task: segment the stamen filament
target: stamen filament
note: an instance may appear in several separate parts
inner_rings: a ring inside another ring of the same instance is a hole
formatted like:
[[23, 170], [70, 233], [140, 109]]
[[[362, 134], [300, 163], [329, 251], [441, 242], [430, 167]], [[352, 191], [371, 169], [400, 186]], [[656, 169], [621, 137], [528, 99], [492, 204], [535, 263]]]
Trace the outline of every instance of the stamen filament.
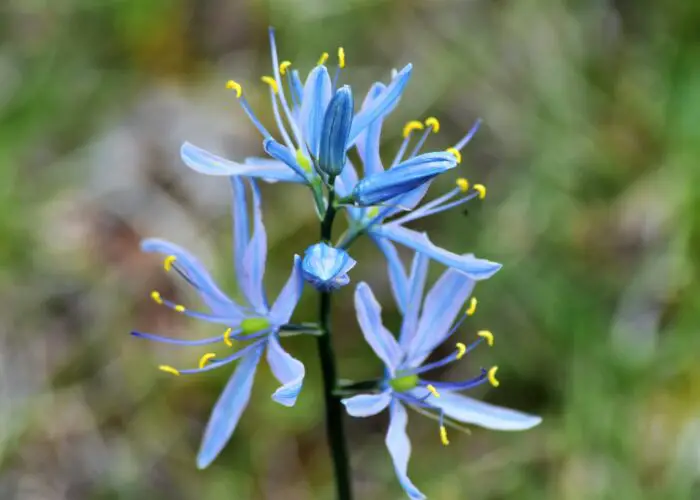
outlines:
[[471, 389], [483, 384], [490, 379], [488, 370], [482, 369], [479, 376], [460, 382], [440, 382], [434, 381], [430, 383], [438, 390], [459, 391]]
[[131, 335], [138, 338], [164, 343], [187, 346], [194, 346], [215, 344], [226, 340], [224, 335], [195, 340], [191, 340], [172, 338], [144, 332], [132, 331]]
[[265, 138], [270, 138], [272, 137], [268, 130], [267, 130], [257, 118], [253, 112], [252, 109], [247, 101], [243, 95], [237, 100], [253, 124], [260, 132]]
[[467, 144], [472, 138], [479, 129], [482, 122], [481, 118], [479, 118], [472, 127], [467, 133], [454, 147], [456, 150], [461, 151]]
[[216, 369], [222, 366], [230, 363], [245, 356], [255, 349], [261, 348], [265, 341], [264, 340], [260, 340], [249, 345], [227, 357], [210, 363], [200, 368], [186, 369], [176, 370], [181, 374], [189, 374], [200, 373]]
[[431, 130], [431, 128], [426, 128], [428, 129], [425, 129], [421, 137], [411, 153], [408, 158], [409, 159], [415, 157], [418, 153], [424, 144], [430, 134]]

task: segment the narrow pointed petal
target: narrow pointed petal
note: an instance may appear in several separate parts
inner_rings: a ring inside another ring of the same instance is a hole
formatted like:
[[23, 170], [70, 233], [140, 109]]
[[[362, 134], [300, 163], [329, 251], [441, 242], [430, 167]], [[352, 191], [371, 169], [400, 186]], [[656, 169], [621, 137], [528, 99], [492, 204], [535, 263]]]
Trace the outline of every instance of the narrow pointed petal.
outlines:
[[246, 249], [243, 261], [243, 277], [242, 290], [253, 307], [260, 312], [267, 311], [267, 301], [263, 284], [267, 251], [267, 240], [266, 231], [262, 219], [261, 203], [259, 190], [253, 179], [249, 180], [253, 197], [253, 235]]
[[341, 401], [349, 415], [356, 417], [367, 417], [375, 415], [382, 411], [388, 406], [391, 401], [391, 391], [385, 391], [379, 394], [363, 394], [343, 399]]
[[345, 85], [335, 92], [325, 112], [321, 133], [318, 160], [319, 169], [330, 176], [337, 176], [342, 172], [346, 161], [346, 145], [353, 118], [354, 105], [353, 96], [349, 86]]
[[385, 442], [393, 461], [395, 472], [399, 481], [409, 498], [416, 500], [426, 499], [426, 496], [412, 483], [407, 474], [408, 463], [411, 453], [411, 444], [406, 431], [408, 417], [405, 409], [398, 401], [392, 401], [390, 408], [390, 423]]
[[453, 168], [457, 165], [454, 155], [446, 152], [434, 152], [420, 155], [403, 162], [395, 167], [364, 178], [358, 182], [353, 191], [353, 199], [360, 206], [376, 205], [409, 192], [432, 180], [436, 176]]
[[[350, 196], [354, 187], [358, 181], [358, 175], [356, 170], [351, 161], [347, 158], [345, 166], [340, 175], [336, 179], [335, 186], [338, 196], [343, 197]], [[345, 209], [350, 219], [354, 221], [359, 221], [362, 217], [365, 209], [348, 205]]]
[[237, 317], [243, 316], [240, 306], [234, 302], [223, 293], [211, 277], [203, 265], [196, 257], [180, 246], [162, 239], [148, 238], [141, 242], [141, 251], [159, 253], [166, 256], [175, 256], [175, 263], [185, 274], [187, 278], [200, 293], [200, 297], [215, 315]]
[[208, 467], [218, 455], [229, 440], [235, 429], [245, 408], [249, 401], [255, 374], [264, 346], [260, 346], [242, 359], [239, 363], [233, 375], [229, 380], [214, 408], [207, 426], [197, 458], [197, 466], [201, 469]]
[[418, 321], [426, 279], [429, 261], [428, 257], [416, 251], [413, 261], [408, 286], [407, 303], [401, 328], [400, 339], [400, 346], [406, 351], [417, 331]]
[[186, 141], [181, 148], [181, 157], [185, 164], [197, 172], [207, 175], [220, 176], [239, 176], [256, 178], [271, 179], [279, 181], [299, 183], [305, 181], [292, 170], [281, 163], [272, 163], [264, 164], [247, 162], [244, 164], [233, 162], [213, 154]]
[[272, 307], [270, 311], [269, 316], [273, 323], [280, 325], [288, 323], [301, 296], [304, 283], [301, 268], [301, 257], [295, 254], [293, 268], [287, 281]]
[[421, 233], [408, 229], [396, 224], [387, 224], [372, 230], [375, 234], [383, 236], [412, 249], [425, 254], [432, 259], [457, 270], [478, 281], [490, 278], [501, 268], [501, 264], [477, 258], [472, 254], [459, 255], [443, 249], [433, 244], [425, 233]]
[[285, 351], [274, 336], [271, 336], [268, 342], [267, 356], [267, 360], [273, 374], [282, 385], [272, 396], [273, 401], [288, 407], [294, 406], [298, 395], [301, 390], [305, 373], [305, 368], [303, 364]]
[[383, 118], [391, 112], [397, 106], [403, 92], [411, 74], [412, 69], [412, 65], [408, 64], [396, 75], [388, 86], [373, 100], [372, 105], [360, 111], [356, 116], [353, 122], [348, 143], [348, 147], [354, 144], [360, 133], [376, 120]]
[[283, 163], [293, 170], [300, 178], [306, 180], [306, 174], [302, 168], [298, 163], [296, 159], [296, 155], [286, 147], [271, 138], [263, 140], [263, 148], [268, 155], [277, 160]]
[[398, 344], [392, 334], [383, 326], [381, 316], [381, 307], [367, 283], [362, 282], [357, 285], [355, 296], [355, 305], [358, 321], [366, 341], [393, 374], [401, 360], [402, 354]]
[[304, 88], [300, 117], [302, 133], [314, 157], [318, 157], [319, 146], [321, 134], [322, 125], [326, 109], [331, 98], [332, 89], [331, 80], [327, 70], [325, 66], [319, 65], [312, 70], [307, 78]]
[[[255, 157], [248, 157], [244, 159], [244, 164], [247, 166], [254, 167], [260, 169], [270, 169], [276, 172], [281, 172], [288, 171], [283, 175], [283, 179], [273, 177], [255, 176], [270, 184], [280, 181], [294, 183], [307, 183], [306, 179], [301, 177], [297, 174], [289, 170], [289, 166], [281, 161], [269, 158]], [[292, 178], [288, 173], [294, 174]]]
[[[357, 150], [362, 162], [365, 177], [378, 173], [384, 170], [379, 152], [383, 119], [379, 118], [371, 123], [367, 128], [358, 135], [356, 143]], [[384, 92], [387, 86], [377, 81], [370, 89], [362, 105], [361, 112], [367, 110], [373, 105], [375, 100]]]
[[530, 429], [541, 423], [541, 417], [498, 406], [493, 405], [459, 394], [448, 391], [441, 390], [439, 398], [429, 396], [428, 403], [444, 410], [446, 415], [453, 419], [464, 423], [477, 425], [488, 429], [506, 431], [517, 431]]
[[415, 335], [407, 349], [407, 356], [411, 361], [411, 366], [419, 366], [435, 348], [445, 341], [457, 316], [462, 313], [466, 301], [472, 293], [476, 281], [453, 269], [447, 269], [430, 290], [425, 299], [422, 312]]
[[388, 274], [392, 292], [398, 308], [401, 313], [405, 313], [408, 290], [408, 279], [402, 262], [394, 245], [384, 237], [375, 236], [371, 231], [369, 234], [374, 242], [384, 254], [387, 261]]
[[247, 197], [244, 182], [238, 177], [233, 176], [228, 179], [231, 185], [232, 197], [233, 241], [233, 252], [234, 268], [239, 288], [243, 291], [244, 285], [245, 264], [244, 260], [250, 237], [249, 234], [249, 226], [250, 226], [247, 209]]

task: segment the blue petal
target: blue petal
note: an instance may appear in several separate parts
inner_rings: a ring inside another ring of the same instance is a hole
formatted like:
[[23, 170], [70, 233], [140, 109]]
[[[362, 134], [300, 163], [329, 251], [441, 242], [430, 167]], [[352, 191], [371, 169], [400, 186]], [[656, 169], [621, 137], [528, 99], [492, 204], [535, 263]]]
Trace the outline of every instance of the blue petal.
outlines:
[[362, 110], [355, 116], [349, 138], [348, 147], [354, 144], [360, 133], [376, 120], [384, 117], [390, 113], [397, 106], [406, 85], [410, 77], [412, 69], [412, 65], [408, 64], [395, 76], [390, 84], [373, 100], [372, 105]]
[[[343, 197], [350, 196], [354, 187], [358, 181], [358, 175], [356, 170], [351, 161], [347, 158], [345, 166], [340, 175], [336, 179], [335, 186], [338, 196]], [[348, 205], [344, 208], [351, 221], [358, 221], [362, 219], [365, 209]]]
[[374, 242], [384, 254], [388, 265], [388, 273], [392, 292], [398, 308], [401, 313], [405, 311], [408, 292], [408, 279], [402, 262], [395, 247], [391, 242], [384, 238], [376, 235], [370, 230], [370, 236]]
[[429, 261], [428, 257], [416, 251], [413, 261], [408, 286], [407, 303], [401, 328], [400, 339], [400, 345], [405, 351], [410, 344], [411, 340], [416, 335], [419, 314], [420, 312]]
[[501, 268], [501, 264], [477, 258], [472, 254], [459, 255], [443, 249], [435, 245], [430, 241], [425, 233], [420, 233], [395, 224], [388, 224], [372, 229], [375, 234], [383, 236], [417, 251], [425, 254], [432, 259], [457, 270], [476, 280], [488, 279]]
[[270, 311], [269, 316], [273, 323], [279, 325], [288, 323], [301, 296], [303, 288], [303, 281], [301, 269], [301, 258], [295, 254], [293, 268], [287, 281], [272, 307]]
[[527, 414], [514, 410], [489, 404], [466, 396], [441, 389], [439, 398], [430, 396], [427, 402], [432, 405], [444, 410], [446, 415], [453, 419], [464, 423], [477, 425], [491, 430], [513, 431], [526, 430], [541, 424], [542, 418], [538, 416]]
[[[247, 166], [255, 167], [259, 169], [272, 169], [276, 172], [284, 170], [289, 171], [289, 167], [287, 164], [280, 161], [268, 158], [254, 157], [248, 157], [244, 159], [244, 164]], [[280, 180], [287, 182], [300, 183], [307, 183], [306, 179], [300, 177], [292, 172], [295, 178], [281, 179], [272, 177], [256, 176], [257, 177], [268, 183], [276, 183]]]
[[352, 92], [349, 86], [345, 85], [335, 92], [326, 110], [322, 126], [318, 158], [318, 166], [320, 170], [331, 176], [337, 176], [342, 172], [346, 161], [346, 144], [353, 118], [354, 104]]
[[385, 442], [392, 458], [396, 474], [399, 481], [406, 493], [411, 499], [418, 500], [426, 498], [424, 494], [416, 488], [407, 475], [408, 462], [411, 454], [411, 444], [406, 432], [407, 422], [407, 413], [404, 407], [398, 401], [392, 401], [390, 408], [390, 423]]
[[[380, 172], [384, 170], [380, 155], [380, 143], [383, 120], [379, 118], [373, 122], [363, 131], [359, 135], [357, 139], [356, 145], [358, 152], [363, 164], [364, 177]], [[370, 108], [376, 100], [387, 87], [383, 84], [377, 81], [370, 89], [362, 105], [361, 112]]]
[[393, 168], [362, 179], [355, 187], [353, 194], [354, 201], [361, 206], [375, 205], [412, 191], [442, 173], [453, 168], [457, 165], [455, 156], [447, 152], [434, 152], [420, 155], [405, 161]]
[[302, 270], [304, 279], [308, 281], [319, 290], [327, 291], [338, 288], [348, 283], [349, 279], [345, 274], [356, 265], [356, 261], [350, 257], [346, 251], [331, 246], [323, 242], [309, 246], [306, 250], [302, 264]]
[[367, 417], [375, 415], [382, 411], [388, 406], [391, 401], [391, 391], [386, 391], [379, 394], [363, 394], [343, 399], [341, 401], [349, 415], [356, 417]]
[[411, 211], [416, 207], [425, 196], [433, 179], [428, 180], [428, 181], [416, 188], [403, 194], [389, 200], [385, 205], [389, 206], [395, 205], [390, 210], [389, 209], [383, 219], [389, 218], [398, 213], [404, 211]]
[[252, 306], [259, 312], [267, 312], [267, 301], [263, 284], [263, 280], [265, 269], [267, 250], [267, 242], [266, 231], [262, 219], [260, 196], [259, 190], [254, 181], [251, 179], [249, 180], [253, 197], [253, 235], [246, 249], [243, 260], [243, 275], [242, 290]]
[[232, 191], [232, 208], [233, 230], [233, 251], [234, 269], [239, 287], [242, 291], [245, 286], [245, 264], [244, 259], [250, 238], [249, 233], [249, 222], [247, 210], [247, 198], [244, 182], [238, 177], [233, 176], [229, 178]]
[[213, 154], [186, 141], [181, 148], [181, 158], [187, 166], [202, 174], [218, 176], [241, 176], [276, 180], [286, 182], [305, 182], [297, 174], [286, 166], [278, 162], [265, 164], [248, 162], [244, 164], [233, 162]]
[[357, 285], [355, 296], [355, 305], [358, 321], [366, 341], [374, 351], [376, 355], [380, 358], [389, 369], [392, 374], [395, 371], [401, 361], [402, 355], [401, 349], [392, 334], [383, 326], [381, 318], [381, 307], [367, 283], [362, 282]]
[[255, 373], [263, 350], [263, 344], [258, 347], [240, 361], [233, 375], [229, 380], [213, 410], [205, 431], [202, 443], [197, 458], [197, 466], [201, 469], [208, 467], [218, 455], [229, 440], [235, 429], [245, 408], [249, 401]]
[[447, 269], [430, 290], [425, 299], [422, 312], [415, 335], [407, 349], [407, 356], [412, 367], [418, 367], [429, 355], [433, 349], [445, 341], [457, 316], [461, 312], [463, 307], [473, 290], [475, 281], [464, 274], [452, 269]]
[[173, 243], [160, 239], [151, 238], [141, 241], [141, 251], [160, 253], [167, 256], [172, 255], [176, 257], [175, 265], [185, 273], [188, 279], [200, 292], [200, 296], [214, 314], [224, 316], [243, 317], [242, 309], [222, 292], [201, 263], [196, 257], [183, 248]]
[[306, 175], [301, 166], [297, 163], [295, 154], [289, 151], [289, 149], [271, 138], [268, 138], [263, 141], [263, 148], [267, 154], [268, 154], [273, 158], [283, 163], [293, 170], [298, 176], [306, 181]]
[[285, 351], [273, 335], [268, 341], [267, 358], [271, 370], [274, 375], [282, 385], [272, 396], [273, 401], [288, 407], [294, 406], [298, 395], [302, 387], [305, 371], [304, 365]]
[[332, 89], [331, 84], [331, 79], [325, 66], [319, 65], [312, 70], [308, 75], [304, 89], [300, 118], [300, 127], [307, 143], [314, 157], [318, 157], [319, 145], [322, 125], [326, 109], [331, 98]]

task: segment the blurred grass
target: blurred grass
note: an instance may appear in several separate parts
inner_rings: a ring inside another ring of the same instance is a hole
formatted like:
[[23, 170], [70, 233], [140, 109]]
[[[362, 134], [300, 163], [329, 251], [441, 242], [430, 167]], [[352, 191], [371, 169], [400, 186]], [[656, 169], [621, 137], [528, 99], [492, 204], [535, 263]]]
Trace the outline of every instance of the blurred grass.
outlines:
[[[267, 24], [278, 27], [280, 49], [302, 70], [311, 67], [321, 52], [343, 44], [348, 55], [347, 81], [358, 91], [410, 60], [416, 68], [406, 96], [385, 127], [387, 159], [393, 155], [404, 121], [435, 114], [444, 125], [429, 147], [445, 148], [481, 115], [486, 124], [465, 154], [464, 175], [489, 187], [486, 202], [417, 224], [438, 243], [456, 251], [471, 251], [506, 264], [497, 277], [477, 287], [480, 309], [464, 335], [487, 326], [497, 334], [496, 349], [476, 353], [475, 364], [499, 363], [503, 385], [478, 397], [545, 416], [544, 424], [528, 434], [499, 434], [475, 429], [471, 436], [454, 436], [450, 448], [441, 447], [433, 423], [412, 414], [412, 477], [432, 499], [694, 499], [699, 497], [700, 401], [699, 338], [700, 172], [700, 68], [700, 6], [685, 0], [593, 2], [440, 1], [256, 2], [129, 0], [11, 1], [0, 6], [0, 298], [0, 499], [203, 498], [331, 498], [330, 474], [321, 421], [318, 370], [311, 341], [296, 338], [287, 344], [308, 365], [308, 380], [298, 406], [290, 411], [269, 402], [274, 383], [263, 368], [252, 401], [230, 445], [210, 470], [196, 471], [194, 458], [203, 427], [227, 373], [171, 380], [152, 369], [157, 363], [190, 364], [198, 353], [143, 344], [127, 336], [131, 328], [192, 335], [212, 332], [205, 327], [173, 317], [146, 300], [151, 288], [191, 300], [161, 272], [157, 261], [138, 253], [138, 239], [145, 235], [165, 236], [199, 252], [232, 294], [228, 192], [219, 182], [191, 174], [178, 159], [178, 146], [185, 138], [237, 158], [259, 151], [259, 139], [222, 85], [233, 76], [249, 87], [256, 109], [267, 110], [257, 75], [268, 72]], [[290, 257], [316, 238], [317, 227], [305, 191], [294, 187], [265, 186], [265, 214], [271, 248], [266, 283], [277, 291], [286, 277]], [[348, 420], [358, 498], [401, 498], [383, 442], [386, 419]], [[380, 368], [357, 332], [348, 288], [336, 300], [337, 345], [344, 377], [375, 376]], [[351, 277], [368, 280], [381, 295], [388, 323], [398, 324], [380, 256], [364, 242], [352, 252], [361, 264]], [[312, 316], [315, 303], [310, 293], [295, 314], [302, 320]], [[453, 179], [441, 179], [431, 192], [446, 190]], [[457, 367], [444, 377], [464, 376], [469, 367]]]

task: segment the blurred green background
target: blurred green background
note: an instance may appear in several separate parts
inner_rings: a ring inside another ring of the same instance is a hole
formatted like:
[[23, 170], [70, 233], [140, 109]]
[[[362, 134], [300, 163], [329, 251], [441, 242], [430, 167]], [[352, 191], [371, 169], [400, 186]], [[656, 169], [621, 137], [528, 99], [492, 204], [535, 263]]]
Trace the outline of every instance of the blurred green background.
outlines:
[[[192, 365], [202, 352], [140, 341], [129, 336], [132, 327], [182, 337], [220, 333], [155, 305], [147, 296], [152, 288], [190, 304], [195, 299], [151, 257], [138, 252], [142, 236], [167, 237], [197, 252], [228, 291], [235, 293], [230, 240], [229, 195], [225, 180], [195, 175], [180, 162], [177, 149], [185, 139], [234, 159], [261, 152], [261, 140], [223, 83], [231, 77], [241, 82], [266, 124], [273, 123], [260, 75], [270, 73], [266, 26], [277, 26], [281, 56], [307, 72], [322, 53], [344, 45], [349, 66], [342, 79], [359, 93], [409, 61], [415, 73], [401, 104], [385, 124], [385, 159], [393, 158], [404, 121], [436, 115], [443, 129], [429, 140], [431, 150], [449, 146], [480, 116], [486, 123], [465, 152], [460, 174], [489, 186], [486, 201], [414, 224], [453, 252], [471, 252], [506, 264], [496, 277], [478, 286], [479, 310], [459, 335], [465, 340], [484, 327], [496, 332], [496, 344], [443, 373], [444, 378], [464, 377], [480, 365], [499, 364], [500, 388], [474, 392], [477, 398], [544, 415], [543, 425], [526, 433], [498, 433], [475, 429], [470, 436], [451, 433], [451, 446], [442, 448], [434, 422], [411, 413], [412, 477], [430, 498], [481, 500], [700, 499], [700, 280], [700, 3], [695, 1], [367, 0], [325, 1], [128, 0], [6, 0], [0, 4], [0, 490], [0, 499], [332, 499], [331, 471], [324, 436], [318, 367], [312, 338], [294, 338], [285, 344], [307, 364], [307, 381], [297, 407], [287, 410], [268, 398], [276, 386], [266, 366], [260, 370], [252, 401], [228, 447], [210, 469], [198, 472], [193, 461], [208, 414], [230, 371], [226, 369], [199, 376], [173, 378], [156, 370], [157, 364]], [[287, 277], [291, 257], [316, 240], [318, 229], [309, 194], [298, 186], [264, 185], [265, 217], [269, 237], [268, 290], [274, 295]], [[357, 498], [403, 499], [383, 442], [387, 415], [347, 421]], [[382, 369], [358, 333], [349, 286], [335, 300], [335, 341], [343, 377], [376, 377]], [[360, 264], [352, 273], [353, 281], [368, 280], [382, 301], [388, 325], [399, 325], [381, 256], [364, 241], [351, 252]], [[314, 319], [316, 298], [308, 291], [294, 318]], [[446, 191], [455, 181], [452, 174], [434, 184], [430, 197]]]

